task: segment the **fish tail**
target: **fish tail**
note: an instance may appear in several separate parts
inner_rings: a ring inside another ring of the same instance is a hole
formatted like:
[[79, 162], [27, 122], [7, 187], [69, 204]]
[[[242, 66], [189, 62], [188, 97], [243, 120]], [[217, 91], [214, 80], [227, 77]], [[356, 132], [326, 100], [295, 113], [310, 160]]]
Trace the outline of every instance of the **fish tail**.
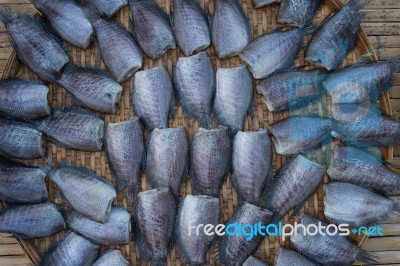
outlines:
[[90, 22], [92, 24], [94, 24], [101, 19], [101, 17], [95, 8], [89, 4], [85, 4], [83, 7], [83, 10], [87, 18]]
[[8, 5], [1, 5], [0, 8], [0, 21], [5, 25], [11, 22], [15, 17], [14, 13], [13, 13]]
[[372, 0], [350, 0], [346, 5], [350, 8], [356, 12], [360, 11], [362, 9], [367, 6], [370, 2]]
[[44, 158], [44, 164], [40, 165], [39, 166], [40, 169], [47, 175], [55, 169], [55, 165], [53, 164], [49, 158], [45, 157]]
[[317, 31], [320, 27], [321, 26], [315, 25], [311, 25], [306, 27], [303, 29], [303, 34], [306, 35], [312, 34]]
[[163, 259], [154, 259], [151, 263], [152, 266], [167, 266], [167, 259], [165, 258], [161, 258]]
[[392, 72], [400, 72], [400, 56], [396, 56], [392, 58], [389, 61], [390, 68]]
[[135, 206], [136, 198], [139, 191], [136, 187], [127, 187], [125, 193], [127, 201], [130, 206]]
[[216, 128], [216, 124], [214, 120], [211, 116], [207, 115], [203, 116], [201, 116], [199, 120], [200, 127], [209, 129], [213, 129]]
[[361, 249], [360, 249], [358, 253], [357, 254], [356, 260], [365, 264], [379, 264], [380, 261], [378, 256], [375, 253]]

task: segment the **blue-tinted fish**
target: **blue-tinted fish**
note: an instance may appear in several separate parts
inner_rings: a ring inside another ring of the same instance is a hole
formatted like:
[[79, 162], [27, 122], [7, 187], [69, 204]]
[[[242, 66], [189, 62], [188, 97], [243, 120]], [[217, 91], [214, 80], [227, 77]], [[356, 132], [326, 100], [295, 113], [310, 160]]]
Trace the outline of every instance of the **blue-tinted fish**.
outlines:
[[185, 56], [189, 56], [210, 46], [211, 41], [210, 37], [210, 33], [208, 20], [202, 8], [197, 1], [189, 0], [174, 0], [174, 7], [173, 18], [172, 22], [175, 35], [176, 41]]
[[131, 229], [131, 215], [124, 208], [117, 206], [112, 206], [110, 211], [108, 220], [104, 223], [95, 221], [81, 215], [75, 211], [71, 211], [66, 214], [66, 222], [69, 228], [70, 228], [75, 232], [85, 237], [94, 243], [110, 246], [126, 245], [129, 244]]
[[89, 18], [92, 24], [96, 34], [96, 43], [104, 63], [116, 81], [120, 83], [125, 81], [133, 75], [138, 69], [142, 67], [143, 61], [142, 53], [133, 37], [123, 26], [116, 22], [103, 19], [94, 12], [91, 12]]
[[400, 174], [396, 173], [385, 166], [383, 161], [376, 155], [355, 147], [350, 146], [336, 145], [333, 150], [333, 154], [329, 168], [327, 170], [329, 177], [334, 181], [340, 181], [353, 183], [357, 185], [371, 188], [385, 195], [396, 195], [400, 193]]
[[282, 1], [280, 0], [252, 0], [252, 5], [256, 8], [258, 8], [268, 5], [275, 3], [279, 3]]
[[87, 169], [72, 165], [65, 164], [54, 167], [46, 168], [47, 174], [51, 181], [55, 183], [61, 192], [61, 196], [67, 204], [82, 215], [96, 221], [103, 223], [109, 219], [111, 209], [111, 205], [116, 196], [116, 192], [113, 186], [104, 179]]
[[70, 232], [65, 235], [59, 240], [48, 250], [40, 261], [39, 266], [61, 266], [65, 265], [84, 266], [88, 266], [92, 265], [98, 255], [99, 250], [99, 246], [93, 243], [81, 236], [72, 232]]
[[0, 232], [9, 236], [25, 239], [30, 239], [41, 238], [51, 236], [66, 228], [64, 220], [56, 205], [50, 202], [43, 202], [45, 203], [16, 205], [8, 207], [0, 211]]
[[232, 182], [241, 200], [251, 203], [258, 206], [260, 203], [262, 192], [267, 181], [270, 177], [272, 166], [272, 153], [271, 142], [267, 130], [260, 130], [255, 132], [238, 132], [235, 136], [233, 143], [232, 160]]
[[187, 171], [187, 166], [189, 158], [188, 142], [185, 128], [181, 126], [177, 128], [155, 129], [151, 134], [147, 143], [146, 158], [146, 172], [148, 180], [153, 188], [164, 187], [170, 187], [175, 195], [179, 196], [180, 190], [181, 180], [186, 177]]
[[274, 123], [268, 127], [273, 142], [277, 153], [285, 155], [298, 153], [316, 148], [332, 140], [331, 139], [330, 135], [332, 128], [332, 119], [315, 116], [294, 116]]
[[86, 68], [72, 65], [68, 65], [64, 69], [57, 82], [72, 94], [81, 105], [99, 112], [106, 113], [115, 113], [123, 90], [122, 86], [115, 81], [107, 74], [100, 69], [90, 68]]
[[48, 199], [48, 194], [45, 181], [45, 177], [46, 175], [40, 168], [26, 165], [20, 163], [8, 161], [0, 159], [0, 199], [5, 201], [17, 203], [36, 203], [44, 201]]
[[316, 266], [317, 264], [311, 261], [305, 257], [296, 252], [295, 251], [280, 247], [275, 256], [275, 260], [274, 265], [277, 266]]
[[104, 125], [104, 121], [88, 111], [78, 108], [67, 108], [63, 109], [56, 109], [50, 117], [37, 121], [31, 121], [36, 127], [40, 131], [52, 138], [57, 144], [73, 149], [85, 151], [97, 151], [101, 150], [103, 145]]
[[312, 64], [323, 67], [329, 70], [338, 68], [340, 64], [342, 64], [348, 52], [354, 47], [363, 17], [363, 14], [359, 11], [367, 5], [371, 0], [351, 0], [334, 15], [325, 20], [322, 25], [313, 36], [309, 42], [305, 52], [305, 60]]
[[290, 111], [303, 107], [321, 97], [324, 91], [323, 89], [322, 82], [328, 76], [326, 72], [322, 70], [302, 71], [291, 70], [268, 77], [259, 83], [256, 88], [257, 92], [264, 96], [264, 101], [267, 106], [268, 110], [273, 112]]
[[313, 193], [321, 182], [325, 173], [325, 169], [320, 165], [308, 159], [301, 155], [297, 155], [294, 159], [289, 162], [280, 169], [275, 176], [269, 187], [265, 192], [265, 207], [273, 212], [276, 219], [279, 220], [292, 208], [300, 209], [309, 196]]
[[290, 67], [297, 57], [303, 45], [303, 37], [311, 33], [316, 29], [312, 26], [303, 29], [297, 28], [284, 31], [280, 28], [274, 30], [266, 33], [253, 40], [247, 48], [243, 50], [239, 56], [248, 66], [255, 79], [263, 79], [276, 72]]
[[116, 266], [128, 266], [130, 265], [128, 261], [125, 259], [120, 250], [115, 249], [113, 250], [109, 250], [101, 255], [94, 263], [93, 266], [111, 266], [109, 265]]
[[[224, 235], [220, 238], [218, 243], [220, 264], [222, 263], [228, 266], [234, 265], [240, 266], [246, 261], [248, 257], [256, 251], [262, 242], [264, 237], [260, 234], [252, 233], [249, 228], [242, 230], [239, 229], [239, 232], [247, 232], [246, 234]], [[262, 225], [268, 224], [271, 220], [272, 214], [269, 210], [263, 209], [248, 203], [245, 203], [238, 207], [230, 218], [226, 223], [226, 225], [236, 223], [241, 226], [248, 224], [253, 225], [261, 222]]]
[[44, 25], [43, 21], [37, 19], [25, 14], [14, 14], [8, 6], [2, 5], [0, 8], [0, 20], [5, 26], [10, 37], [15, 50], [20, 60], [29, 68], [42, 79], [48, 81], [53, 82], [61, 71], [64, 66], [68, 63], [70, 59], [67, 52], [60, 42]]
[[[379, 261], [375, 254], [369, 251], [363, 250], [352, 243], [344, 236], [337, 234], [333, 235], [329, 235], [326, 233], [326, 229], [315, 235], [306, 234], [300, 226], [297, 234], [292, 234], [290, 239], [295, 249], [310, 259], [320, 264], [333, 266], [342, 265], [354, 265], [355, 260], [365, 264], [379, 264]], [[302, 213], [300, 216], [301, 223], [306, 227], [313, 225], [318, 227], [319, 223], [326, 228], [328, 224], [310, 215]]]
[[132, 82], [132, 97], [133, 107], [137, 116], [142, 120], [146, 128], [150, 131], [156, 128], [164, 128], [168, 127], [168, 114], [173, 112], [174, 104], [173, 86], [168, 71], [165, 67], [157, 67], [137, 72]]
[[199, 127], [198, 131], [193, 136], [190, 148], [190, 175], [192, 179], [192, 188], [195, 194], [206, 195], [217, 197], [219, 196], [220, 190], [227, 174], [231, 158], [231, 142], [228, 130], [225, 126], [221, 128], [208, 130]]
[[374, 107], [367, 108], [360, 105], [352, 104], [340, 104], [332, 106], [332, 116], [336, 121], [333, 127], [332, 136], [348, 143], [361, 146], [391, 146], [400, 142], [400, 121], [396, 120], [381, 112], [378, 108]]
[[400, 211], [400, 205], [392, 200], [375, 193], [368, 189], [350, 183], [342, 182], [331, 182], [324, 185], [324, 213], [327, 218], [339, 224], [348, 224], [355, 227], [371, 225], [372, 224], [383, 222], [388, 219], [389, 212]]
[[94, 30], [86, 15], [84, 8], [75, 0], [59, 0], [55, 1], [51, 0], [29, 0], [35, 7], [38, 10], [43, 14], [50, 23], [52, 27], [58, 34], [61, 37], [68, 42], [78, 47], [85, 49], [90, 45], [93, 39]]
[[133, 117], [129, 120], [117, 123], [109, 123], [106, 132], [106, 140], [105, 142], [107, 158], [115, 180], [117, 190], [121, 192], [126, 189], [126, 196], [128, 200], [128, 203], [132, 205], [136, 196], [140, 189], [139, 177], [140, 171], [143, 161], [145, 146], [144, 148], [143, 131], [138, 118], [137, 117]]
[[241, 65], [233, 68], [221, 68], [217, 70], [216, 77], [216, 93], [213, 108], [216, 117], [221, 124], [229, 128], [232, 134], [234, 134], [238, 131], [243, 130], [246, 116], [248, 112], [252, 113], [253, 107], [253, 92], [251, 75], [245, 65]]
[[215, 235], [206, 235], [201, 229], [197, 235], [195, 228], [202, 223], [203, 225], [210, 224], [215, 226], [219, 223], [220, 215], [219, 199], [214, 197], [199, 195], [195, 196], [191, 195], [187, 195], [183, 200], [181, 204], [176, 218], [175, 227], [175, 233], [177, 241], [177, 246], [180, 254], [184, 259], [192, 265], [199, 265], [204, 263], [206, 259], [206, 254], [211, 245], [216, 237]]
[[40, 132], [31, 125], [27, 123], [9, 119], [0, 118], [0, 155], [7, 157], [13, 158], [28, 159], [32, 159], [45, 156], [43, 136], [41, 132]]
[[394, 57], [387, 61], [375, 63], [360, 63], [341, 69], [329, 74], [326, 80], [323, 81], [323, 85], [325, 89], [330, 95], [334, 104], [343, 103], [367, 103], [377, 101], [380, 93], [390, 90], [392, 86], [393, 77], [392, 73], [400, 71], [400, 57]]
[[243, 264], [242, 266], [266, 266], [268, 265], [259, 259], [253, 256], [249, 256]]
[[311, 24], [313, 19], [324, 0], [281, 0], [277, 18], [277, 22], [303, 28]]
[[132, 30], [142, 49], [149, 57], [154, 59], [159, 57], [166, 53], [170, 49], [175, 49], [176, 47], [173, 31], [170, 24], [170, 18], [158, 5], [154, 0], [129, 0], [129, 5], [132, 13], [133, 25]]
[[215, 124], [211, 116], [212, 108], [212, 103], [215, 92], [215, 73], [211, 59], [206, 52], [201, 52], [197, 54], [189, 57], [180, 57], [174, 69], [173, 81], [174, 79], [174, 85], [180, 102], [185, 112], [190, 117], [198, 119], [202, 128], [211, 127]]
[[14, 78], [9, 79], [0, 80], [0, 112], [17, 118], [26, 119], [36, 119], [45, 117], [50, 114], [50, 109], [47, 97], [49, 92], [49, 88], [43, 84], [39, 82], [31, 80], [26, 80]]
[[212, 34], [212, 43], [218, 58], [223, 59], [237, 55], [249, 44], [251, 36], [251, 30], [248, 19], [243, 10], [238, 0], [215, 0], [215, 11], [213, 15], [211, 26]]
[[88, 3], [95, 8], [98, 13], [102, 16], [104, 16], [108, 18], [110, 18], [116, 14], [120, 9], [128, 4], [128, 0], [87, 0]]
[[136, 243], [142, 258], [147, 261], [151, 261], [153, 265], [167, 265], [167, 259], [171, 243], [174, 227], [176, 215], [176, 203], [175, 198], [169, 187], [163, 187], [138, 193], [137, 205], [135, 208], [135, 221]]

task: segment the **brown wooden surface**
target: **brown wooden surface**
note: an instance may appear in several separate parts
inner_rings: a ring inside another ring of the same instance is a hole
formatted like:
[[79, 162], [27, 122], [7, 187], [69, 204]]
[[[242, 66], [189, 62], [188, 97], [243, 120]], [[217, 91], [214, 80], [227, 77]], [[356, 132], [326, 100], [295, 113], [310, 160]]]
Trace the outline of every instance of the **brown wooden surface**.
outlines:
[[[366, 9], [366, 19], [363, 25], [364, 28], [374, 46], [379, 59], [384, 60], [396, 55], [400, 55], [400, 24], [400, 1], [396, 0], [372, 0], [370, 4]], [[365, 247], [372, 250], [379, 250], [378, 254], [383, 263], [394, 265], [400, 265], [400, 246], [398, 236], [400, 236], [400, 213], [395, 213], [390, 215], [390, 220], [383, 225], [384, 229], [385, 237], [379, 238], [375, 238], [368, 240]], [[29, 260], [25, 257], [22, 249], [17, 245], [17, 241], [13, 239], [0, 238], [0, 265], [30, 265]], [[0, 25], [0, 73], [1, 73], [12, 50], [7, 34], [4, 34], [4, 26]], [[394, 80], [394, 88], [391, 94], [391, 103], [394, 116], [400, 119], [400, 74], [396, 74]], [[7, 3], [13, 10], [35, 12], [34, 8], [25, 0], [0, 0], [0, 4]], [[395, 147], [393, 164], [397, 167], [400, 167], [400, 147]]]

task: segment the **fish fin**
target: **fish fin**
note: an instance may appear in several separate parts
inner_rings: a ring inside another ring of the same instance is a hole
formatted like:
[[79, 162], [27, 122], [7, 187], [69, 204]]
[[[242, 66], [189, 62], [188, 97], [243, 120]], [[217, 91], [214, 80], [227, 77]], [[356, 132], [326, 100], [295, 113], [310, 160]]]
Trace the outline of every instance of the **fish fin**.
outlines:
[[167, 258], [163, 258], [161, 259], [156, 259], [151, 261], [151, 265], [154, 266], [167, 266]]
[[66, 48], [64, 46], [61, 39], [57, 34], [53, 27], [51, 26], [50, 22], [44, 19], [44, 17], [34, 18], [36, 17], [32, 18], [39, 23], [44, 31], [48, 33], [54, 39], [58, 42], [58, 44], [62, 47], [64, 51], [68, 54], [68, 52]]
[[6, 152], [0, 150], [0, 156], [8, 158], [13, 158], [14, 156], [13, 155]]
[[38, 85], [44, 85], [45, 87], [45, 83], [41, 80], [37, 80], [31, 79], [30, 80], [19, 78], [12, 77], [6, 79], [0, 80], [0, 83], [1, 87], [5, 87], [15, 85], [25, 85], [29, 84]]
[[368, 264], [378, 264], [380, 263], [380, 259], [379, 258], [374, 252], [368, 251], [362, 249], [358, 249], [360, 250], [357, 252], [356, 260], [363, 263]]
[[106, 179], [99, 176], [94, 172], [86, 168], [76, 165], [77, 164], [63, 162], [58, 165], [57, 168], [68, 168], [76, 170], [99, 181], [103, 183], [112, 186], [114, 189], [114, 185], [112, 184], [107, 180]]
[[110, 74], [105, 71], [101, 69], [89, 66], [82, 66], [70, 63], [69, 63], [64, 67], [63, 72], [63, 74], [72, 74], [78, 72], [85, 72], [93, 74], [100, 76], [106, 77], [110, 79], [114, 79], [113, 78]]
[[297, 214], [298, 213], [299, 213], [302, 208], [308, 200], [309, 199], [311, 195], [305, 199], [298, 204], [293, 208], [293, 212], [290, 216], [290, 218]]
[[238, 196], [240, 201], [246, 201], [246, 200], [241, 194], [238, 188], [239, 188], [239, 181], [237, 176], [234, 170], [233, 169], [231, 176], [231, 181], [234, 188]]
[[216, 128], [216, 124], [213, 117], [209, 115], [204, 115], [199, 118], [199, 121], [200, 127], [210, 129], [212, 129]]
[[212, 14], [208, 14], [207, 17], [207, 18], [208, 21], [210, 32], [213, 26], [213, 20], [214, 16]]
[[[273, 33], [278, 33], [283, 31], [284, 27], [278, 27], [268, 32], [268, 34]], [[261, 35], [258, 37], [256, 38], [262, 37], [262, 35]]]
[[175, 16], [174, 12], [171, 12], [170, 16], [169, 14], [169, 21], [171, 26], [172, 32], [175, 32], [175, 26], [174, 24]]
[[189, 163], [190, 161], [188, 169], [189, 170], [188, 175], [189, 175], [188, 178], [191, 179], [192, 179], [192, 189], [194, 188], [194, 184], [193, 183], [196, 178], [195, 177], [195, 171], [193, 165], [193, 156], [191, 146], [189, 149]]
[[247, 110], [249, 114], [252, 119], [254, 118], [254, 108], [255, 110], [254, 105], [254, 95], [251, 99], [251, 101], [249, 105], [248, 110]]
[[135, 206], [136, 199], [139, 192], [139, 188], [131, 186], [128, 186], [125, 190], [124, 192], [128, 203], [131, 206]]
[[189, 257], [188, 256], [185, 252], [185, 243], [183, 243], [180, 237], [179, 231], [180, 225], [180, 219], [178, 218], [181, 212], [183, 204], [183, 200], [179, 203], [177, 213], [177, 217], [176, 221], [174, 225], [173, 235], [175, 236], [176, 244], [179, 254], [183, 259], [185, 261], [189, 263], [190, 263]]
[[99, 115], [95, 114], [95, 113], [84, 108], [80, 106], [76, 105], [70, 105], [72, 106], [62, 107], [56, 107], [52, 109], [52, 111], [51, 116], [56, 117], [68, 113], [75, 113], [85, 115], [89, 115], [94, 117], [99, 118]]
[[63, 235], [63, 236], [50, 246], [50, 247], [45, 253], [39, 263], [38, 266], [52, 265], [54, 263], [50, 261], [49, 261], [53, 252], [61, 245], [64, 240], [65, 239], [67, 238], [69, 234], [73, 233], [73, 231], [71, 230], [67, 232]]
[[176, 98], [175, 92], [176, 91], [172, 90], [171, 99], [171, 101], [169, 109], [169, 113], [173, 118], [175, 115], [175, 113], [178, 107], [177, 100], [177, 96]]
[[130, 31], [129, 28], [127, 28], [122, 24], [116, 21], [112, 20], [104, 19], [107, 23], [108, 22], [111, 27], [116, 31], [124, 35], [128, 38], [133, 40], [133, 41], [136, 45], [137, 46], [136, 40], [133, 37], [133, 36]]
[[351, 0], [344, 6], [347, 6], [354, 11], [357, 12], [364, 8], [365, 7], [369, 4], [371, 0]]
[[344, 142], [348, 141], [348, 139], [346, 137], [335, 131], [331, 131], [331, 134], [333, 138], [340, 140]]
[[[59, 189], [56, 193], [56, 196], [63, 200], [67, 208], [68, 209], [73, 210], [72, 206], [73, 206], [67, 199], [63, 193], [63, 191], [62, 193]], [[67, 215], [71, 214], [69, 212], [65, 212], [66, 216]]]
[[326, 17], [316, 26], [318, 28], [315, 31], [315, 32], [322, 28], [335, 14], [336, 13], [331, 12], [333, 13], [331, 13]]
[[51, 180], [51, 172], [53, 172], [56, 168], [56, 166], [52, 163], [50, 159], [46, 157], [44, 157], [44, 164], [39, 164], [38, 168], [39, 167]]
[[[86, 104], [73, 95], [71, 92], [66, 89], [67, 93], [66, 95], [65, 93], [65, 98], [70, 100], [73, 106], [77, 106], [79, 107], [91, 109], [91, 107], [90, 107]], [[94, 109], [93, 111], [95, 111]]]
[[394, 79], [390, 79], [379, 86], [379, 91], [380, 93], [388, 91], [392, 89], [394, 84]]
[[400, 56], [394, 56], [396, 57], [392, 57], [389, 61], [390, 68], [392, 72], [400, 72]]
[[53, 137], [47, 135], [46, 134], [45, 139], [48, 141], [52, 143], [57, 146], [68, 149], [70, 149], [70, 147], [69, 147], [63, 143]]
[[303, 31], [303, 35], [309, 35], [315, 33], [320, 27], [315, 25], [311, 25], [309, 26], [308, 26], [302, 29]]
[[[138, 103], [138, 96], [136, 92], [135, 94], [135, 89], [133, 84], [132, 85], [131, 92], [132, 102], [135, 114], [134, 115], [138, 117], [141, 123], [144, 127], [146, 129], [150, 132], [149, 133], [151, 132], [151, 128], [147, 122], [143, 117], [144, 117], [144, 115]], [[131, 82], [133, 83], [133, 81]]]
[[12, 20], [16, 18], [16, 15], [12, 12], [10, 7], [7, 5], [0, 5], [0, 22], [1, 22], [6, 25], [11, 22], [12, 22]]
[[136, 208], [134, 209], [134, 213], [133, 215], [135, 223], [133, 223], [134, 225], [134, 230], [135, 230], [134, 234], [136, 242], [140, 255], [145, 261], [149, 261], [152, 259], [152, 255], [150, 251], [146, 245], [141, 235], [139, 228], [138, 208]]
[[[182, 180], [186, 180], [190, 179], [190, 175], [189, 175], [191, 167], [191, 163], [189, 159], [186, 158], [186, 164], [182, 179]], [[179, 196], [179, 191], [178, 194]]]
[[4, 169], [5, 168], [38, 168], [37, 166], [25, 164], [24, 163], [11, 160], [9, 158], [5, 157], [4, 157], [0, 155], [0, 168]]
[[82, 8], [84, 13], [91, 24], [95, 24], [97, 22], [102, 19], [100, 15], [97, 11], [95, 7], [89, 4], [85, 4]]
[[252, 37], [251, 35], [252, 29], [251, 31], [251, 27], [249, 23], [249, 20], [244, 11], [241, 5], [239, 0], [231, 0], [232, 5], [236, 8], [237, 11], [243, 19], [244, 22], [245, 20], [246, 31], [248, 35], [248, 41], [250, 42]]
[[27, 235], [25, 235], [21, 233], [18, 234], [14, 233], [0, 233], [0, 236], [6, 238], [12, 238], [27, 239], [31, 239], [31, 237]]

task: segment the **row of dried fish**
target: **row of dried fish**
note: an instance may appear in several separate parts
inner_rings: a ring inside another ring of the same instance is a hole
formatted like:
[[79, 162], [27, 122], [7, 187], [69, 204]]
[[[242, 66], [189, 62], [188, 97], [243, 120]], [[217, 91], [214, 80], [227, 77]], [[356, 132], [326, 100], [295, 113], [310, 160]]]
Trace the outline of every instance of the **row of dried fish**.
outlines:
[[[162, 262], [166, 260], [175, 223], [178, 248], [186, 260], [193, 263], [200, 263], [205, 260], [205, 255], [212, 242], [213, 238], [202, 234], [198, 236], [188, 237], [188, 223], [194, 220], [194, 224], [216, 224], [219, 220], [219, 198], [208, 196], [187, 196], [182, 203], [175, 221], [176, 200], [173, 191], [169, 188], [159, 188], [139, 193], [135, 210], [135, 223], [137, 243], [143, 257], [154, 262]], [[103, 197], [111, 193], [105, 193], [107, 185], [86, 170], [70, 166], [62, 166], [49, 173], [50, 178], [60, 187], [63, 197], [69, 205], [80, 212], [71, 211], [66, 214], [67, 225], [74, 231], [84, 236], [95, 243], [109, 245], [119, 245], [129, 243], [130, 221], [130, 215], [120, 207], [110, 207], [110, 211], [96, 211], [106, 206], [106, 201], [99, 199], [100, 193]], [[325, 207], [327, 217], [349, 223], [348, 216], [358, 223], [371, 222], [371, 216], [378, 217], [391, 211], [383, 207], [382, 201], [377, 195], [373, 196], [371, 192], [345, 183], [335, 182], [325, 186], [325, 204], [334, 205]], [[1, 230], [23, 238], [36, 238], [53, 234], [65, 228], [64, 220], [55, 206], [50, 203], [33, 204], [7, 208], [1, 214], [2, 226]], [[297, 199], [300, 203], [307, 197], [299, 186], [304, 185], [308, 179], [313, 178], [317, 170], [321, 176], [321, 167], [312, 162], [307, 166], [307, 159], [299, 157], [286, 165], [278, 174], [281, 190], [294, 190], [286, 197], [279, 196], [286, 191], [277, 194], [275, 190], [271, 192], [276, 195], [266, 202], [274, 209], [276, 202], [280, 202], [276, 209], [289, 209], [294, 206], [284, 205]], [[258, 248], [263, 238], [259, 236], [247, 241], [241, 237], [224, 236], [219, 241], [219, 252], [221, 261], [229, 265], [239, 265]], [[273, 213], [248, 203], [244, 203], [226, 223], [255, 224], [261, 221], [264, 225], [274, 221]], [[305, 249], [306, 255], [310, 258], [319, 262], [335, 258], [337, 264], [346, 260], [353, 261], [359, 253], [365, 255], [356, 259], [370, 259], [355, 246], [348, 250], [348, 256], [338, 258], [336, 252], [332, 251], [329, 255], [321, 256], [327, 251]], [[70, 249], [68, 241], [64, 238], [44, 257], [43, 262], [48, 261], [52, 257], [56, 260], [71, 259], [62, 252], [66, 248]], [[293, 243], [300, 246], [299, 250], [311, 240], [317, 248], [319, 240], [309, 236], [299, 242], [292, 238]], [[103, 219], [96, 216], [100, 212], [110, 216], [104, 224], [90, 219]], [[377, 208], [380, 212], [371, 212], [362, 204], [358, 206], [360, 202], [369, 202], [369, 208]], [[90, 189], [95, 185], [96, 189], [91, 189], [82, 192], [84, 182], [91, 182]], [[81, 244], [92, 246], [87, 240], [80, 238]], [[342, 208], [351, 208], [351, 213], [347, 212], [343, 215]], [[344, 245], [351, 246], [349, 241], [339, 240]], [[86, 196], [97, 201], [84, 202]], [[75, 259], [79, 260], [82, 249], [77, 252]], [[69, 190], [66, 186], [72, 186], [75, 190]], [[328, 242], [328, 248], [332, 248], [332, 243]], [[305, 182], [292, 182], [298, 179]], [[341, 211], [332, 211], [338, 207]], [[66, 184], [60, 184], [63, 179]], [[341, 246], [334, 246], [336, 250]], [[369, 216], [364, 216], [367, 211]], [[47, 223], [42, 223], [45, 218]], [[395, 203], [391, 203], [392, 209]]]
[[305, 106], [321, 97], [323, 93], [328, 92], [332, 100], [332, 104], [364, 104], [377, 101], [380, 94], [392, 88], [392, 73], [400, 71], [399, 57], [396, 57], [384, 62], [374, 63], [359, 63], [331, 72], [320, 70], [303, 71], [295, 69], [274, 75], [265, 79], [257, 85], [256, 90], [263, 95], [264, 99], [269, 111], [275, 112], [292, 111]]
[[[398, 70], [398, 58], [387, 62], [357, 65], [328, 75], [320, 70], [310, 71], [291, 71], [272, 76], [259, 84], [256, 89], [263, 94], [268, 108], [272, 111], [292, 110], [303, 106], [321, 95], [323, 86], [329, 92], [333, 101], [332, 116], [337, 122], [334, 136], [346, 140], [349, 135], [362, 144], [365, 133], [373, 124], [379, 123], [386, 126], [376, 128], [376, 134], [383, 136], [387, 139], [378, 143], [370, 140], [367, 144], [388, 146], [395, 142], [397, 122], [389, 118], [379, 115], [379, 111], [363, 106], [367, 103], [376, 101], [379, 93], [391, 88], [391, 73]], [[246, 68], [242, 66], [218, 70], [215, 76], [211, 60], [205, 52], [193, 56], [179, 59], [174, 71], [174, 83], [178, 97], [185, 111], [190, 117], [199, 119], [202, 127], [214, 127], [215, 123], [212, 117], [212, 109], [222, 125], [229, 127], [232, 133], [242, 130], [247, 112], [252, 110], [253, 91], [251, 78]], [[166, 128], [168, 121], [168, 114], [173, 112], [175, 103], [172, 82], [167, 70], [162, 66], [136, 73], [132, 86], [132, 98], [135, 111], [150, 131], [156, 128]], [[62, 77], [58, 82], [75, 95], [83, 105], [98, 111], [114, 113], [122, 91], [121, 86], [99, 70], [69, 66], [64, 69]], [[41, 83], [16, 79], [0, 81], [1, 109], [5, 114], [24, 119], [37, 119], [49, 115], [50, 109], [46, 99], [49, 89]], [[316, 130], [323, 134], [331, 130], [327, 119], [320, 125], [325, 130]], [[392, 128], [391, 132], [379, 132], [386, 127]], [[277, 148], [278, 152], [285, 154], [284, 150]], [[351, 124], [343, 125], [351, 120]], [[296, 150], [286, 152], [296, 153]]]
[[[258, 205], [265, 204], [279, 220], [293, 207], [299, 208], [321, 181], [325, 170], [319, 165], [299, 155], [277, 172], [269, 189], [265, 187], [270, 177], [272, 161], [271, 146], [266, 130], [255, 132], [239, 132], [234, 138], [232, 153], [232, 180], [241, 200]], [[190, 156], [194, 192], [217, 197], [226, 176], [230, 162], [230, 139], [226, 128], [211, 130], [200, 129], [193, 138]], [[179, 195], [181, 180], [186, 174], [189, 150], [185, 131], [182, 127], [174, 129], [156, 129], [150, 137], [146, 154], [146, 172], [152, 187], [170, 187], [175, 195]], [[127, 189], [128, 202], [132, 203], [139, 190], [139, 176], [144, 152], [143, 133], [137, 118], [128, 121], [110, 125], [107, 134], [107, 155], [116, 180], [118, 191]], [[354, 147], [337, 146], [328, 173], [335, 181], [345, 181], [372, 188], [386, 195], [391, 195], [399, 190], [399, 176], [388, 169], [373, 155]], [[5, 163], [2, 165], [4, 184], [11, 184], [3, 190], [2, 199], [17, 202], [36, 202], [47, 198], [47, 191], [43, 180], [45, 175], [40, 169]], [[69, 192], [73, 183], [69, 184], [72, 178], [65, 179], [64, 175], [76, 175], [84, 173], [100, 186], [106, 189], [105, 184], [96, 182], [96, 176], [79, 168], [65, 166], [58, 169], [55, 175], [51, 170], [48, 176], [63, 190]], [[102, 221], [106, 220], [107, 207], [115, 195], [115, 191], [104, 198], [103, 210], [90, 213], [92, 219]], [[382, 208], [386, 200], [377, 194], [377, 200], [382, 199], [381, 204], [375, 204], [385, 215], [397, 207], [388, 201], [388, 208]], [[6, 182], [12, 177], [19, 176], [21, 183]], [[380, 219], [379, 211], [370, 214], [372, 218]], [[362, 223], [371, 223], [364, 216], [358, 220]], [[32, 194], [25, 193], [21, 196], [21, 190], [29, 188]], [[32, 175], [31, 179], [23, 179], [27, 175]], [[360, 198], [368, 197], [360, 192]], [[338, 197], [343, 200], [345, 192]], [[78, 198], [71, 193], [72, 200]], [[76, 210], [80, 209], [78, 200]], [[347, 171], [343, 178], [343, 170]], [[359, 165], [362, 161], [366, 166]], [[72, 205], [76, 204], [65, 199]], [[100, 197], [96, 202], [101, 202]], [[327, 205], [326, 211], [330, 211]], [[355, 193], [350, 195], [355, 197]]]
[[[278, 30], [264, 34], [250, 43], [250, 25], [238, 1], [216, 1], [215, 11], [213, 16], [210, 34], [207, 20], [203, 10], [195, 1], [174, 0], [173, 27], [178, 44], [187, 56], [206, 48], [212, 42], [219, 58], [224, 58], [239, 54], [242, 60], [246, 63], [256, 79], [264, 78], [291, 65], [296, 58], [303, 45], [303, 37], [317, 30], [309, 44], [306, 51], [306, 60], [314, 64], [323, 66], [329, 70], [339, 66], [348, 52], [354, 45], [362, 17], [359, 10], [367, 4], [369, 0], [351, 1], [318, 28], [311, 26], [284, 31]], [[32, 2], [43, 13], [57, 33], [69, 42], [87, 49], [95, 33], [96, 42], [105, 63], [110, 72], [118, 82], [124, 81], [142, 66], [143, 59], [136, 40], [147, 55], [153, 58], [159, 57], [169, 49], [175, 48], [174, 34], [167, 14], [154, 2], [133, 0], [129, 2], [132, 13], [133, 25], [132, 30], [137, 40], [120, 25], [102, 18], [96, 12], [73, 1], [64, 0], [57, 4], [50, 1], [36, 0]], [[0, 19], [6, 26], [18, 55], [24, 63], [44, 80], [53, 81], [57, 80], [57, 75], [69, 61], [68, 54], [56, 37], [38, 20], [26, 15], [15, 15], [7, 8], [2, 6]], [[298, 13], [292, 10], [307, 9], [308, 4], [288, 8], [291, 18]], [[313, 12], [305, 12], [304, 16], [314, 17], [317, 8], [313, 7]], [[105, 4], [101, 4], [97, 7], [101, 9]], [[35, 32], [35, 34], [26, 34], [26, 32]], [[70, 10], [75, 10], [72, 16]]]

